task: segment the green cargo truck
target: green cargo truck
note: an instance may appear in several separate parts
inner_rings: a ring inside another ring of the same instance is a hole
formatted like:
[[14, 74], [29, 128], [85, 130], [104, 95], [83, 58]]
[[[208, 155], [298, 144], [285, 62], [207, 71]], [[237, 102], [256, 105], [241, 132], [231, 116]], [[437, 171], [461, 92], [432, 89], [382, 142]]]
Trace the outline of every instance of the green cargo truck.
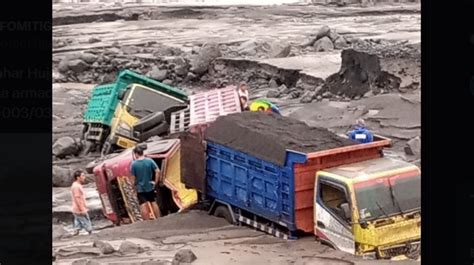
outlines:
[[[188, 98], [186, 93], [181, 90], [167, 85], [129, 70], [123, 70], [118, 75], [114, 83], [99, 85], [94, 88], [85, 113], [83, 121], [84, 125], [83, 134], [83, 138], [87, 144], [84, 150], [86, 154], [97, 147], [101, 147], [107, 142], [106, 153], [112, 150], [111, 146], [118, 144], [112, 141], [118, 137], [110, 137], [111, 135], [116, 136], [117, 125], [115, 129], [113, 124], [123, 124], [119, 121], [122, 117], [117, 117], [115, 113], [121, 113], [125, 112], [130, 113], [137, 119], [143, 118], [142, 115], [134, 114], [133, 108], [140, 108], [141, 104], [140, 101], [145, 99], [141, 96], [141, 90], [146, 90], [147, 97], [146, 102], [142, 105], [147, 105], [146, 113], [152, 113], [172, 106], [186, 106]], [[130, 135], [125, 135], [125, 138], [132, 138], [131, 141], [138, 141]], [[158, 102], [154, 106], [150, 107], [149, 101]], [[166, 102], [167, 106], [159, 106], [161, 102]], [[133, 102], [133, 106], [129, 106], [126, 102]], [[163, 101], [164, 96], [167, 100]], [[120, 107], [120, 111], [116, 110]]]

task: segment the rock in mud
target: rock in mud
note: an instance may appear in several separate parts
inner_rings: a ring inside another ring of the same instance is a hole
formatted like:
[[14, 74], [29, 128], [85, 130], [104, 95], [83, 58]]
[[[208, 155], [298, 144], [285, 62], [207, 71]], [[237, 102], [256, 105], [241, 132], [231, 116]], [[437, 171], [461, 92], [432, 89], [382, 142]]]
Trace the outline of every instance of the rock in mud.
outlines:
[[81, 60], [82, 60], [87, 63], [90, 64], [94, 63], [98, 58], [98, 56], [91, 53], [83, 53], [81, 56]]
[[273, 79], [271, 79], [268, 84], [270, 88], [278, 88], [278, 83]]
[[291, 51], [291, 45], [285, 42], [276, 42], [276, 41], [272, 43], [270, 49], [270, 57], [273, 58], [281, 58], [288, 57]]
[[272, 89], [273, 90], [269, 90], [267, 93], [267, 97], [270, 98], [278, 98], [280, 96], [280, 92], [278, 90]]
[[191, 71], [198, 75], [202, 75], [208, 71], [209, 66], [213, 60], [214, 61], [217, 58], [221, 56], [221, 53], [217, 44], [213, 43], [205, 43], [200, 50], [199, 54], [195, 56], [191, 62]]
[[185, 82], [192, 81], [197, 79], [197, 76], [194, 74], [190, 72], [189, 72], [186, 77], [185, 80]]
[[189, 70], [189, 65], [186, 60], [182, 57], [175, 57], [177, 58], [173, 59], [175, 73], [179, 76], [185, 77]]
[[132, 254], [136, 254], [141, 253], [145, 250], [138, 245], [132, 242], [128, 241], [123, 241], [125, 242], [122, 242], [119, 248], [119, 252], [123, 255]]
[[73, 176], [73, 172], [71, 169], [57, 166], [53, 166], [52, 169], [52, 182], [53, 186], [58, 187], [70, 187], [72, 184], [74, 180]]
[[68, 59], [64, 58], [63, 58], [58, 65], [58, 71], [61, 73], [66, 73], [69, 69], [69, 63]]
[[67, 136], [66, 137], [62, 137], [60, 138], [54, 143], [52, 147], [52, 154], [59, 158], [63, 158], [69, 155], [78, 155], [81, 149], [81, 145], [80, 141], [77, 141], [71, 137]]
[[318, 40], [314, 43], [314, 47], [317, 52], [322, 52], [334, 50], [334, 46], [333, 42], [328, 38], [330, 37], [324, 37]]
[[315, 97], [316, 93], [315, 91], [306, 91], [303, 95], [300, 101], [300, 103], [311, 103]]
[[404, 149], [405, 153], [408, 155], [419, 157], [420, 157], [421, 143], [420, 137], [416, 137], [408, 141]]
[[173, 83], [173, 81], [169, 79], [166, 79], [162, 81], [163, 84], [170, 85], [170, 87]]
[[53, 225], [52, 236], [52, 238], [53, 240], [60, 239], [68, 235], [68, 233], [64, 228], [63, 226], [59, 225]]
[[326, 25], [325, 25], [321, 27], [317, 33], [316, 36], [315, 40], [317, 41], [318, 40], [323, 38], [324, 37], [330, 36], [329, 35], [331, 31], [331, 29]]
[[334, 41], [340, 37], [340, 35], [335, 31], [337, 30], [331, 29], [328, 35], [327, 35], [333, 43], [334, 42], [336, 42]]
[[166, 79], [168, 75], [168, 71], [166, 70], [161, 70], [157, 68], [159, 67], [154, 66], [150, 72], [146, 75], [149, 76], [153, 79], [160, 81], [160, 82]]
[[89, 38], [88, 42], [92, 44], [93, 43], [101, 42], [101, 40], [97, 38], [93, 37], [91, 38]]
[[103, 254], [110, 254], [114, 252], [115, 252], [115, 250], [111, 245], [110, 243], [104, 241], [96, 240], [95, 242], [94, 240], [93, 246], [99, 248]]
[[337, 49], [343, 49], [348, 47], [349, 45], [345, 38], [341, 36], [339, 36], [336, 40], [335, 38], [334, 44], [334, 48]]
[[240, 44], [240, 45], [237, 49], [237, 51], [242, 55], [256, 56], [259, 46], [259, 44], [257, 40], [255, 39], [251, 39]]
[[87, 69], [88, 67], [87, 63], [80, 59], [75, 59], [68, 62], [68, 68], [72, 71], [76, 73], [80, 73]]
[[179, 250], [175, 255], [172, 264], [174, 265], [178, 265], [181, 263], [191, 263], [197, 259], [196, 255], [190, 250], [188, 249], [181, 249], [183, 250]]
[[279, 88], [278, 86], [278, 91], [282, 94], [287, 94], [289, 93], [289, 89], [287, 88], [285, 84], [282, 84]]

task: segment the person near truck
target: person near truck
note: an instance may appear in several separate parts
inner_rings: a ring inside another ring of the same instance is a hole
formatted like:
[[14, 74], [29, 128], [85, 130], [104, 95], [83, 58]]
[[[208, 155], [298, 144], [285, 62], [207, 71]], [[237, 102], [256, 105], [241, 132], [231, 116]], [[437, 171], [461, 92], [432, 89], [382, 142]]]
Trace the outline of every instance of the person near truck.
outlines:
[[84, 183], [86, 178], [85, 173], [81, 170], [77, 170], [73, 173], [74, 181], [71, 187], [72, 203], [72, 211], [74, 218], [74, 235], [78, 235], [82, 228], [90, 234], [92, 234], [92, 226], [90, 218], [88, 214], [88, 209], [86, 203], [84, 192], [82, 184]]
[[361, 143], [368, 143], [373, 141], [373, 134], [366, 127], [365, 122], [363, 119], [359, 119], [356, 121], [356, 125], [355, 125], [353, 130], [348, 133], [349, 138], [354, 141]]
[[249, 100], [249, 95], [248, 86], [246, 83], [242, 82], [243, 83], [240, 83], [238, 90], [238, 94], [240, 101], [242, 109], [243, 110], [248, 110], [249, 108], [248, 104]]
[[[155, 218], [157, 218], [161, 216], [159, 207], [156, 202], [155, 185], [159, 182], [161, 173], [156, 163], [151, 159], [144, 156], [144, 150], [137, 146], [132, 150], [136, 158], [132, 163], [131, 168], [131, 174], [133, 177], [132, 181], [135, 185], [137, 193], [138, 201], [139, 201], [141, 214], [144, 220], [149, 220], [149, 214], [147, 202], [151, 204]], [[155, 176], [155, 180], [153, 179]]]

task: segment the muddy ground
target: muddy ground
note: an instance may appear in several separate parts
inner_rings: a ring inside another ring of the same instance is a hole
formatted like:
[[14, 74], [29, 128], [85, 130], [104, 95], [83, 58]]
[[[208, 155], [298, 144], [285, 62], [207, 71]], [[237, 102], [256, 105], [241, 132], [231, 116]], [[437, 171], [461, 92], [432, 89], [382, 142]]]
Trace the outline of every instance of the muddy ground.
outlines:
[[[284, 115], [342, 134], [346, 133], [357, 118], [362, 117], [375, 133], [392, 138], [394, 145], [385, 154], [419, 164], [420, 108], [420, 5], [379, 5], [367, 8], [356, 6], [291, 5], [250, 7], [169, 7], [98, 4], [53, 4], [53, 141], [65, 136], [79, 139], [82, 127], [81, 120], [93, 85], [112, 81], [119, 70], [130, 69], [183, 89], [191, 93], [211, 88], [217, 88], [243, 81], [250, 83], [251, 99], [266, 97], [278, 105]], [[111, 228], [109, 222], [103, 219], [100, 213], [101, 205], [93, 182], [86, 186], [88, 200], [98, 233], [89, 236], [83, 235], [72, 238], [68, 236], [71, 230], [70, 200], [67, 187], [53, 187], [54, 245], [57, 264], [89, 264], [84, 259], [92, 259], [102, 264], [170, 264], [176, 252], [182, 249], [191, 249], [197, 258], [194, 264], [386, 264], [380, 261], [365, 261], [321, 245], [310, 234], [297, 241], [283, 241], [245, 227], [230, 226], [223, 220], [198, 211], [180, 213], [158, 220]], [[124, 240], [135, 242], [144, 250], [139, 254], [99, 254], [91, 243], [98, 238], [107, 241], [117, 250]], [[98, 155], [94, 154], [86, 156], [72, 155], [62, 159], [54, 158], [53, 165], [67, 169], [83, 168]], [[319, 36], [325, 24], [330, 31], [324, 32], [325, 44]], [[400, 262], [396, 264], [411, 264], [415, 262]], [[353, 50], [343, 55], [342, 50]]]

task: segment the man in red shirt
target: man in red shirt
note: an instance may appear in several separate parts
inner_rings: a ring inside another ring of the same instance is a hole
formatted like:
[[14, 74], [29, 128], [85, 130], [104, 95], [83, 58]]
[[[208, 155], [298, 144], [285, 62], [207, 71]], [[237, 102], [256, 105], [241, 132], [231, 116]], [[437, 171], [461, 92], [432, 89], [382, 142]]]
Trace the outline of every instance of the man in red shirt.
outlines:
[[72, 203], [72, 211], [74, 218], [74, 231], [75, 229], [74, 235], [78, 235], [81, 229], [86, 230], [90, 235], [92, 232], [92, 227], [90, 219], [88, 214], [88, 210], [86, 206], [86, 202], [83, 188], [82, 184], [84, 183], [86, 178], [85, 174], [82, 170], [78, 170], [74, 172], [74, 177], [75, 181], [73, 183], [71, 187]]

